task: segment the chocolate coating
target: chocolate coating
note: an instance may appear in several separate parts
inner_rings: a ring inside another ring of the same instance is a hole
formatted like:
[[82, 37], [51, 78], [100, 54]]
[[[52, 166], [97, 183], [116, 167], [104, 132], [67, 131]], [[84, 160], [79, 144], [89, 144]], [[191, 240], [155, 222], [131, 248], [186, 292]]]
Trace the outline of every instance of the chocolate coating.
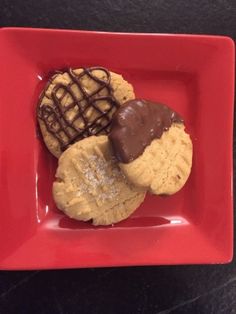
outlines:
[[[59, 84], [55, 85], [51, 93], [53, 103], [52, 105], [44, 104], [42, 100], [48, 87], [53, 80], [53, 77], [46, 86], [40, 97], [38, 107], [37, 115], [44, 123], [47, 129], [59, 142], [61, 150], [63, 151], [71, 145], [79, 140], [92, 135], [107, 134], [110, 130], [111, 118], [109, 114], [114, 108], [118, 108], [120, 105], [113, 95], [113, 90], [110, 83], [111, 79], [110, 72], [106, 69], [102, 67], [93, 67], [89, 68], [83, 68], [83, 71], [78, 75], [70, 68], [66, 70], [54, 72], [55, 74], [66, 73], [71, 77], [71, 83], [67, 85]], [[88, 94], [83, 86], [81, 82], [82, 77], [86, 75], [98, 84], [98, 88], [92, 93]], [[92, 107], [97, 113], [97, 117], [92, 120], [85, 115]], [[108, 101], [109, 109], [103, 110], [97, 105], [100, 100]], [[73, 91], [72, 86], [76, 84], [82, 95], [82, 99], [78, 99]], [[104, 71], [105, 79], [100, 79], [93, 74], [94, 70]], [[72, 101], [65, 106], [62, 105], [63, 98], [69, 94], [71, 97]], [[67, 117], [67, 112], [73, 109], [77, 112], [70, 121]], [[83, 127], [79, 128], [76, 124], [78, 120], [83, 121]], [[105, 89], [107, 92], [107, 96], [100, 96], [100, 92]], [[63, 90], [63, 94], [59, 98], [58, 93], [59, 89]]]
[[140, 156], [153, 139], [162, 137], [163, 132], [168, 130], [173, 123], [183, 123], [183, 120], [178, 113], [175, 112], [165, 105], [151, 102], [146, 100], [138, 99], [128, 101], [119, 108], [117, 112], [113, 115], [113, 119], [111, 127], [111, 131], [109, 135], [116, 158], [123, 163], [128, 163]]

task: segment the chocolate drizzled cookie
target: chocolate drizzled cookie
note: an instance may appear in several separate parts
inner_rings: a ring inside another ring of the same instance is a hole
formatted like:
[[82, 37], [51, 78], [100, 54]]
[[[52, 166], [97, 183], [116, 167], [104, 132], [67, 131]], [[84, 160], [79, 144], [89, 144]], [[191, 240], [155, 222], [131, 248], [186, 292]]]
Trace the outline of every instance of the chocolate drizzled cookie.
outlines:
[[82, 139], [92, 135], [108, 134], [110, 130], [111, 117], [124, 101], [134, 98], [132, 86], [123, 79], [120, 75], [113, 73], [102, 67], [90, 67], [92, 68], [69, 69], [65, 71], [57, 72], [49, 81], [40, 97], [38, 105], [37, 114], [44, 140], [50, 151], [57, 157], [72, 144]]

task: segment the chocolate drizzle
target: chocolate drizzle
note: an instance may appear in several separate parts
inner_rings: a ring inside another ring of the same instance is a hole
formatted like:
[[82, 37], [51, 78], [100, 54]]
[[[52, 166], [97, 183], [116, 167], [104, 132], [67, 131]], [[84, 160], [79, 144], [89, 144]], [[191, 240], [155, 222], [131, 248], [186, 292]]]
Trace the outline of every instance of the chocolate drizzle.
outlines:
[[183, 123], [183, 120], [178, 113], [175, 112], [165, 105], [153, 103], [149, 101], [136, 99], [137, 100], [131, 100], [122, 105], [114, 115], [111, 127], [111, 131], [109, 135], [116, 158], [123, 163], [128, 163], [140, 156], [153, 139], [161, 137], [164, 131], [166, 131], [171, 127], [172, 123]]
[[[83, 71], [78, 75], [70, 68], [62, 72], [56, 72], [56, 74], [60, 74], [67, 73], [72, 81], [67, 85], [59, 83], [54, 86], [49, 97], [52, 101], [52, 104], [43, 103], [44, 97], [47, 97], [46, 92], [55, 77], [54, 75], [45, 88], [40, 97], [39, 101], [37, 114], [39, 119], [43, 121], [47, 129], [59, 142], [61, 150], [63, 151], [68, 148], [68, 146], [79, 140], [92, 135], [97, 135], [101, 133], [109, 134], [112, 114], [120, 105], [113, 95], [113, 90], [110, 83], [111, 79], [110, 72], [106, 69], [102, 67], [91, 67], [89, 68], [83, 68]], [[96, 90], [89, 94], [85, 89], [81, 81], [81, 80], [85, 75], [95, 82], [97, 86]], [[104, 79], [99, 78], [92, 73], [96, 70], [104, 71]], [[106, 101], [108, 107], [104, 110], [99, 107], [99, 101]], [[82, 97], [78, 98], [75, 92], [75, 84], [79, 91]], [[92, 110], [95, 114], [93, 118], [88, 116], [88, 112]], [[69, 103], [63, 104], [63, 100], [65, 103], [65, 97], [70, 99]], [[73, 112], [73, 117], [68, 117], [68, 113]]]

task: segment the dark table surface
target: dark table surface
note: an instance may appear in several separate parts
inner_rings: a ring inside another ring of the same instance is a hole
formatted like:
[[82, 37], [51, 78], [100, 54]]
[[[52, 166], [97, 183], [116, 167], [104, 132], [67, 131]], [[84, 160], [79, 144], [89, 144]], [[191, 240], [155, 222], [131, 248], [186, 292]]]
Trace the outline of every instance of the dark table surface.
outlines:
[[[0, 313], [90, 313], [131, 313], [135, 314], [142, 313], [208, 313], [236, 313], [236, 260], [230, 264], [223, 265], [141, 267], [44, 271], [0, 272]], [[67, 0], [33, 0], [23, 1], [0, 0], [0, 26], [21, 26], [96, 30], [130, 32], [187, 33], [228, 35], [236, 40], [236, 0], [209, 0], [205, 1], [185, 0], [99, 0], [93, 1]], [[234, 141], [234, 151], [236, 145]]]

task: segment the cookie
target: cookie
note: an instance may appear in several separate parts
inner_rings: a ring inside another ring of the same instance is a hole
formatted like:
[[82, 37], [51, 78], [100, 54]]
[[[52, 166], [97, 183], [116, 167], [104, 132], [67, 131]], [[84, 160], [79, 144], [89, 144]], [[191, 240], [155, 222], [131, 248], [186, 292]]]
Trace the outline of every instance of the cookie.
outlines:
[[156, 104], [143, 100], [131, 100], [122, 106], [113, 117], [113, 121], [109, 137], [111, 141], [115, 156], [120, 161], [119, 166], [127, 178], [136, 186], [148, 189], [151, 193], [159, 195], [163, 194], [167, 195], [174, 194], [182, 188], [190, 175], [192, 163], [192, 143], [190, 137], [185, 131], [185, 127], [182, 119], [179, 114], [162, 104]]
[[63, 151], [67, 149], [72, 144], [82, 139], [92, 135], [109, 134], [110, 128], [111, 118], [118, 108], [126, 101], [134, 98], [134, 94], [132, 85], [125, 81], [121, 75], [111, 72], [104, 68], [100, 67], [93, 67], [89, 68], [69, 69], [64, 71], [58, 72], [52, 76], [41, 95], [38, 104], [37, 111], [37, 115], [42, 135], [45, 143], [49, 150], [55, 157], [59, 157]]
[[144, 199], [145, 195], [145, 191], [132, 185], [125, 177], [119, 167], [113, 155], [111, 146], [106, 135], [99, 136], [91, 136], [76, 143], [71, 146], [61, 155], [56, 173], [56, 180], [53, 185], [53, 196], [57, 206], [61, 210], [70, 217], [78, 220], [87, 221], [91, 220], [94, 225], [109, 225], [121, 221], [131, 215]]

